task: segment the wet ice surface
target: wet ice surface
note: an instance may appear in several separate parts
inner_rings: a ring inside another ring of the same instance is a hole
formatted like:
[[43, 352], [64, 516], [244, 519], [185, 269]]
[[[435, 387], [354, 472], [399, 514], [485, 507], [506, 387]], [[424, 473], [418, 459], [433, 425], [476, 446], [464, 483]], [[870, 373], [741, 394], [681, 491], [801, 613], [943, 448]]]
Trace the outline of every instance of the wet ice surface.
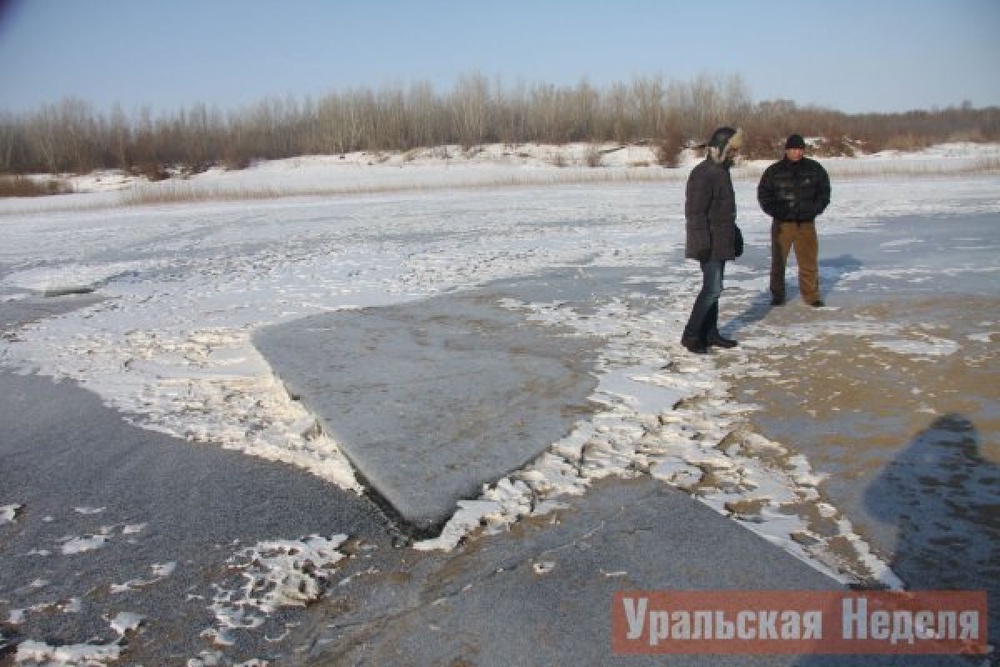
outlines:
[[[492, 281], [521, 278], [535, 286], [551, 271], [564, 271], [560, 288], [511, 295], [502, 306], [526, 322], [603, 341], [596, 351], [592, 414], [583, 416], [531, 463], [486, 485], [478, 497], [462, 501], [439, 538], [416, 544], [422, 549], [448, 549], [474, 531], [501, 532], [528, 513], [549, 511], [606, 476], [650, 476], [689, 491], [712, 507], [841, 578], [899, 585], [890, 539], [856, 503], [858, 486], [831, 484], [837, 473], [805, 436], [822, 421], [795, 405], [796, 428], [758, 432], [751, 425], [754, 397], [736, 398], [732, 389], [746, 378], [769, 377], [780, 355], [790, 355], [835, 334], [869, 350], [889, 368], [975, 354], [988, 376], [997, 370], [993, 350], [1000, 325], [990, 309], [970, 319], [964, 338], [919, 320], [903, 326], [894, 310], [855, 313], [867, 295], [890, 296], [898, 290], [974, 294], [994, 306], [997, 292], [997, 180], [990, 177], [844, 183], [821, 229], [822, 272], [831, 307], [819, 317], [795, 304], [776, 315], [766, 307], [768, 222], [755, 210], [752, 181], [737, 184], [748, 255], [728, 267], [722, 321], [745, 344], [732, 353], [693, 358], [676, 345], [699, 280], [697, 268], [683, 259], [682, 188], [672, 185], [608, 185], [464, 191], [41, 214], [34, 220], [1, 218], [6, 243], [0, 253], [3, 299], [27, 302], [30, 294], [93, 290], [102, 299], [83, 309], [7, 331], [0, 349], [5, 367], [76, 380], [144, 427], [299, 466], [342, 488], [359, 490], [361, 486], [339, 444], [292, 395], [252, 343], [260, 328], [358, 308], [399, 307], [451, 291], [473, 292]], [[118, 540], [142, 538], [108, 522], [54, 545], [54, 550], [96, 555]], [[262, 611], [232, 594], [213, 603], [221, 614], [216, 636], [225, 638], [225, 623], [257, 622], [239, 614]], [[995, 441], [995, 395], [988, 394], [983, 403], [990, 419], [964, 413], [985, 441]], [[18, 522], [22, 498], [0, 498], [0, 526]], [[996, 494], [989, 476], [971, 488]], [[124, 630], [140, 620], [124, 618], [109, 622]], [[130, 581], [161, 576], [161, 569]], [[275, 542], [301, 536], [273, 535]]]
[[[813, 334], [791, 341], [776, 333], [763, 356], [771, 362], [770, 373], [746, 384], [744, 398], [766, 406], [754, 420], [774, 439], [794, 442], [818, 470], [828, 475], [824, 488], [837, 505], [853, 516], [864, 534], [888, 554], [910, 536], [886, 505], [902, 503], [898, 510], [913, 520], [964, 532], [967, 539], [994, 552], [977, 558], [982, 566], [994, 561], [1000, 540], [995, 520], [981, 521], [990, 514], [975, 508], [996, 505], [998, 477], [991, 469], [1000, 458], [996, 434], [1000, 428], [997, 387], [997, 321], [986, 315], [997, 311], [997, 298], [911, 295], [896, 291], [890, 300], [880, 298], [852, 308], [857, 323], [853, 331], [826, 336]], [[942, 558], [927, 559], [922, 572], [910, 572], [907, 581], [939, 581]], [[880, 476], [901, 459], [910, 461], [901, 467], [909, 470], [907, 490]], [[904, 495], [924, 493], [933, 498], [948, 489], [957, 495], [932, 507], [901, 500]], [[962, 548], [951, 556], [965, 561], [965, 567], [948, 570], [972, 575], [977, 549]], [[918, 467], [907, 451], [923, 449], [929, 463]], [[867, 320], [896, 323], [891, 327], [870, 328], [862, 323]], [[952, 466], [972, 466], [968, 472], [946, 472]]]
[[819, 489], [841, 511], [909, 589], [986, 589], [994, 628], [1000, 619], [1000, 558], [1000, 437], [1000, 398], [997, 345], [1000, 335], [1000, 277], [994, 257], [1000, 245], [1000, 221], [994, 215], [956, 218], [924, 217], [887, 220], [865, 233], [866, 243], [849, 243], [849, 237], [834, 237], [820, 243], [828, 257], [820, 267], [832, 307], [816, 312], [774, 310], [747, 332], [746, 344], [762, 367], [735, 394], [762, 407], [751, 419], [761, 432], [802, 452], [824, 480]]
[[116, 654], [134, 664], [169, 664], [175, 657], [193, 658], [226, 650], [230, 665], [236, 656], [255, 657], [273, 654], [274, 638], [286, 635], [297, 611], [321, 597], [344, 556], [342, 527], [367, 535], [381, 535], [382, 523], [362, 499], [314, 476], [215, 447], [203, 446], [130, 426], [86, 391], [42, 377], [13, 378], [1, 373], [0, 423], [17, 426], [2, 439], [4, 473], [0, 493], [22, 499], [4, 512], [0, 536], [0, 662], [18, 664], [102, 664]]

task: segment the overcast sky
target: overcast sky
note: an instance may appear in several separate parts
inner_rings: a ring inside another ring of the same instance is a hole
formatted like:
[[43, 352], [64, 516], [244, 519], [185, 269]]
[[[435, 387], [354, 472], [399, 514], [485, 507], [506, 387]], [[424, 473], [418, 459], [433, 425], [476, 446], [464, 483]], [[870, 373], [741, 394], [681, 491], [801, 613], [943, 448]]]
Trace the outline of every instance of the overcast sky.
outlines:
[[199, 103], [234, 111], [269, 97], [318, 98], [329, 92], [363, 88], [374, 90], [426, 82], [445, 94], [463, 74], [480, 74], [511, 88], [520, 82], [573, 86], [585, 79], [597, 87], [661, 74], [668, 81], [690, 81], [703, 74], [722, 77], [740, 74], [755, 102], [778, 98], [850, 112], [888, 112], [951, 106], [967, 101], [978, 107], [1000, 105], [1000, 0], [712, 0], [197, 0], [0, 0], [0, 110], [23, 112], [70, 97], [90, 103], [99, 111], [109, 111], [116, 102], [129, 114], [145, 107], [167, 113]]

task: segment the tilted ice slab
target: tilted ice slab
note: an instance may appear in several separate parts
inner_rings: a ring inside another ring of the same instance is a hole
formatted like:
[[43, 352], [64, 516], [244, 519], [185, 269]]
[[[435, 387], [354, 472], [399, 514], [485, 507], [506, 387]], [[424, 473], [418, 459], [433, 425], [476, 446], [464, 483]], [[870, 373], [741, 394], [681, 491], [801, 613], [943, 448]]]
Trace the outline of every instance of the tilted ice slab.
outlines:
[[476, 497], [483, 486], [525, 465], [567, 434], [582, 414], [591, 411], [587, 399], [598, 382], [590, 372], [597, 349], [596, 339], [532, 321], [502, 305], [498, 293], [477, 291], [399, 305], [323, 314], [263, 329], [254, 337], [255, 343], [292, 394], [298, 396], [336, 441], [375, 494], [416, 533], [434, 530], [450, 518], [460, 500]]

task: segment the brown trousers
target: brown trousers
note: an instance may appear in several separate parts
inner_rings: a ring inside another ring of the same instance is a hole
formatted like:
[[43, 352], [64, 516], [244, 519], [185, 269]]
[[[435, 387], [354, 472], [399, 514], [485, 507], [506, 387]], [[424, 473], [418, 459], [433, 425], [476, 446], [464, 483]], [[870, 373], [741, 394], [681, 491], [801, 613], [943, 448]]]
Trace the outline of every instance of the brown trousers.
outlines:
[[770, 281], [770, 290], [774, 298], [784, 300], [786, 295], [785, 284], [785, 270], [790, 249], [794, 248], [797, 263], [800, 293], [805, 302], [813, 303], [821, 299], [818, 268], [818, 241], [815, 222], [782, 222], [774, 219], [771, 227], [772, 247], [772, 257]]

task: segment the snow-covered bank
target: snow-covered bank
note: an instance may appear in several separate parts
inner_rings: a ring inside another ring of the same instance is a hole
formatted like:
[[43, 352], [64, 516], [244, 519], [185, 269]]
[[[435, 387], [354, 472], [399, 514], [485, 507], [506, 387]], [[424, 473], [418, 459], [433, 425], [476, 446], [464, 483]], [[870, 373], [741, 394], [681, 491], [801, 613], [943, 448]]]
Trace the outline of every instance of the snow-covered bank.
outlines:
[[[40, 210], [81, 211], [97, 208], [209, 201], [243, 200], [249, 202], [280, 197], [353, 196], [440, 189], [514, 187], [645, 182], [668, 183], [682, 181], [699, 158], [695, 151], [683, 151], [676, 168], [659, 167], [655, 149], [650, 144], [599, 144], [575, 143], [560, 146], [529, 144], [509, 145], [499, 144], [471, 147], [449, 146], [400, 152], [360, 152], [326, 156], [309, 156], [262, 162], [243, 170], [227, 170], [217, 166], [196, 175], [176, 174], [167, 180], [151, 183], [144, 178], [112, 170], [62, 178], [74, 194], [30, 199], [0, 199], [0, 214], [22, 214]], [[916, 152], [885, 151], [877, 154], [823, 159], [832, 176], [842, 178], [941, 177], [1000, 172], [1000, 144], [951, 143]], [[736, 180], [758, 179], [769, 160], [743, 161], [733, 171]]]

